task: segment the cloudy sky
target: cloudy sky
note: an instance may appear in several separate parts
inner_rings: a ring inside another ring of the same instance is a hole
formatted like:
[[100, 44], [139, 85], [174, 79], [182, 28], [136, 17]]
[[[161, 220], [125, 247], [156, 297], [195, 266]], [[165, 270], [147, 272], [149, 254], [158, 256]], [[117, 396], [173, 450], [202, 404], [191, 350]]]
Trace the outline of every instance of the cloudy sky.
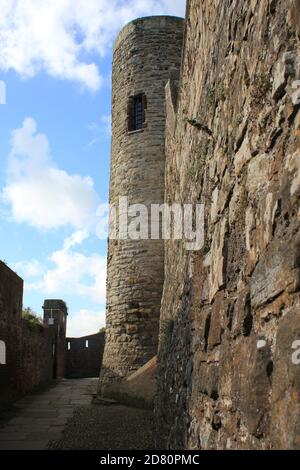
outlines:
[[0, 257], [25, 280], [24, 304], [40, 314], [44, 298], [62, 298], [69, 306], [68, 335], [79, 336], [96, 332], [105, 322], [106, 240], [100, 240], [96, 233], [99, 216], [99, 205], [107, 202], [109, 181], [111, 69], [112, 45], [119, 30], [129, 21], [137, 17], [158, 14], [169, 14], [184, 16], [185, 0], [0, 0], [0, 81], [6, 85], [6, 105], [0, 105]]

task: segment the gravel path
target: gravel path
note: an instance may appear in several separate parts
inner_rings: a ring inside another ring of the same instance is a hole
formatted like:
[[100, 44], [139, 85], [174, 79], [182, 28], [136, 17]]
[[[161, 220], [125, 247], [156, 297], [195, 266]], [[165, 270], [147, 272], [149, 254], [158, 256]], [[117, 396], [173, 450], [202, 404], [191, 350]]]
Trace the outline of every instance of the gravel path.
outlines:
[[60, 440], [50, 442], [49, 449], [72, 450], [153, 450], [154, 448], [152, 411], [132, 408], [117, 405], [107, 406], [91, 405], [79, 407], [75, 410], [73, 417], [69, 420]]
[[110, 406], [99, 405], [91, 403], [94, 395], [95, 395], [98, 379], [80, 379], [76, 380], [64, 380], [49, 388], [27, 396], [17, 402], [8, 410], [0, 415], [0, 450], [15, 450], [28, 449], [33, 450], [54, 449], [79, 450], [83, 449], [94, 450], [150, 450], [154, 448], [153, 439], [153, 426], [152, 411], [132, 408], [115, 404]]

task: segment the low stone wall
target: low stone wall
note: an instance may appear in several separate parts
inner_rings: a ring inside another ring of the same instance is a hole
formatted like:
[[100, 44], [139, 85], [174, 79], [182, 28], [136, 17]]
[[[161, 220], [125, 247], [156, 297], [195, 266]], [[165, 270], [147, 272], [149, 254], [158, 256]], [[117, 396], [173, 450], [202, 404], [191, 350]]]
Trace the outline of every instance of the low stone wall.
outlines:
[[97, 377], [99, 376], [104, 348], [105, 336], [105, 332], [79, 338], [66, 338], [66, 344], [67, 348], [66, 355], [66, 378], [82, 378]]
[[43, 325], [32, 325], [27, 321], [23, 319], [22, 322], [22, 352], [21, 369], [19, 372], [19, 380], [21, 384], [21, 390], [22, 394], [26, 394], [35, 388], [48, 383], [52, 381], [53, 377], [54, 369], [53, 345], [55, 341], [53, 330]]

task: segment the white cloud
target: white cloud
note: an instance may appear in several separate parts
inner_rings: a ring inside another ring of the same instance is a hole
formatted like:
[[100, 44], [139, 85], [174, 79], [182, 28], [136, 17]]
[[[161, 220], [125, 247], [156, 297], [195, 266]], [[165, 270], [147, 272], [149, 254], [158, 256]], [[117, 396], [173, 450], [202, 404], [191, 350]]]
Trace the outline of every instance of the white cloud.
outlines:
[[12, 268], [18, 273], [23, 276], [27, 278], [33, 278], [40, 277], [43, 273], [44, 271], [44, 267], [41, 262], [35, 259], [28, 261], [15, 263]]
[[185, 0], [41, 0], [2, 0], [0, 14], [0, 69], [5, 70], [13, 69], [23, 77], [31, 77], [43, 70], [53, 77], [75, 81], [91, 90], [97, 90], [101, 85], [103, 79], [96, 63], [89, 58], [92, 53], [99, 57], [103, 57], [112, 43], [118, 31], [128, 22], [136, 17], [157, 14], [169, 14], [184, 15]]
[[111, 114], [107, 115], [105, 115], [101, 116], [101, 123], [104, 130], [106, 134], [106, 135], [111, 136], [112, 120]]
[[83, 309], [78, 312], [68, 317], [67, 328], [67, 337], [79, 337], [86, 336], [92, 334], [97, 333], [101, 327], [105, 326], [105, 312], [99, 311], [87, 310]]
[[10, 205], [12, 217], [17, 223], [27, 223], [37, 228], [47, 230], [65, 226], [71, 226], [77, 230], [92, 229], [95, 225], [96, 212], [98, 204], [98, 197], [93, 185], [93, 181], [89, 176], [71, 175], [65, 171], [58, 169], [51, 160], [48, 140], [44, 134], [38, 134], [36, 122], [30, 118], [26, 118], [21, 128], [12, 132], [12, 148], [8, 161], [7, 181], [2, 194], [4, 201]]
[[82, 230], [80, 231], [74, 232], [71, 236], [65, 239], [64, 244], [64, 251], [66, 251], [78, 244], [81, 244], [84, 240], [88, 238], [89, 234], [90, 233], [86, 230]]
[[[96, 303], [105, 303], [106, 289], [106, 258], [97, 254], [91, 254], [87, 255], [70, 249], [77, 243], [81, 243], [84, 238], [80, 239], [78, 233], [65, 241], [63, 249], [55, 252], [50, 256], [49, 261], [55, 266], [46, 271], [40, 280], [30, 283], [26, 283], [26, 289], [31, 290], [38, 291], [50, 296], [64, 296], [69, 295], [82, 297], [87, 299]], [[78, 237], [75, 242], [76, 235]]]
[[112, 128], [111, 114], [109, 115], [103, 115], [100, 117], [100, 121], [99, 123], [93, 122], [89, 124], [88, 123], [87, 129], [92, 132], [93, 132], [95, 136], [86, 146], [87, 148], [92, 146], [101, 141], [101, 137], [104, 137], [106, 139], [111, 138], [111, 126]]

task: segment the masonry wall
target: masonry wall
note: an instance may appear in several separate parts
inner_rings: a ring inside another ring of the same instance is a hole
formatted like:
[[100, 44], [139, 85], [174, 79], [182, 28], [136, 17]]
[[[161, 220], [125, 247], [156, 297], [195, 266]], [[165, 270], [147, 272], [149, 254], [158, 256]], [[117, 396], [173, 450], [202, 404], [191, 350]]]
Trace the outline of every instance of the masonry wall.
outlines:
[[0, 402], [12, 401], [22, 392], [19, 377], [22, 366], [21, 359], [22, 335], [21, 318], [23, 291], [23, 280], [20, 278], [2, 262], [0, 262], [0, 339], [5, 343], [6, 351], [6, 365], [0, 365]]
[[[117, 39], [114, 50], [113, 69], [111, 177], [110, 184], [110, 203], [119, 208], [119, 197], [128, 196], [128, 204], [144, 204], [149, 207], [151, 203], [164, 203], [164, 179], [165, 161], [164, 144], [165, 122], [165, 94], [164, 89], [168, 79], [178, 80], [180, 67], [184, 23], [182, 19], [170, 17], [149, 17], [134, 21], [124, 28]], [[111, 394], [114, 385], [146, 363], [157, 354], [159, 318], [164, 272], [164, 248], [162, 240], [116, 240], [110, 239], [108, 259], [106, 342], [100, 381], [100, 393]], [[130, 97], [145, 93], [145, 120], [142, 130], [129, 133], [128, 122]], [[129, 218], [129, 223], [134, 222], [134, 218]], [[122, 208], [118, 215], [126, 212]], [[126, 239], [126, 233], [120, 234]]]
[[83, 378], [98, 377], [100, 372], [104, 347], [105, 337], [105, 333], [100, 333], [96, 334], [78, 338], [66, 338], [66, 378]]
[[6, 364], [0, 365], [0, 405], [4, 405], [13, 401], [36, 388], [51, 382], [53, 375], [53, 344], [55, 341], [55, 331], [42, 325], [32, 325], [26, 320], [22, 319], [23, 281], [20, 277], [7, 267], [4, 263], [0, 262], [0, 341], [4, 341], [6, 348]]
[[50, 383], [53, 379], [54, 358], [53, 355], [53, 345], [55, 342], [55, 337], [54, 330], [50, 329], [43, 325], [33, 325], [22, 318], [22, 355], [21, 362], [22, 366], [18, 375], [18, 380], [20, 384], [20, 396], [30, 392], [36, 388]]
[[205, 247], [199, 252], [186, 252], [181, 242], [167, 242], [165, 258], [166, 274], [162, 304], [159, 355], [159, 388], [156, 409], [160, 445], [162, 449], [300, 449], [300, 367], [296, 341], [300, 341], [300, 240], [299, 236], [300, 214], [300, 88], [299, 35], [300, 2], [281, 0], [235, 0], [199, 1], [188, 0], [183, 66], [177, 111], [168, 90], [166, 197], [169, 202], [197, 202], [205, 204]]

